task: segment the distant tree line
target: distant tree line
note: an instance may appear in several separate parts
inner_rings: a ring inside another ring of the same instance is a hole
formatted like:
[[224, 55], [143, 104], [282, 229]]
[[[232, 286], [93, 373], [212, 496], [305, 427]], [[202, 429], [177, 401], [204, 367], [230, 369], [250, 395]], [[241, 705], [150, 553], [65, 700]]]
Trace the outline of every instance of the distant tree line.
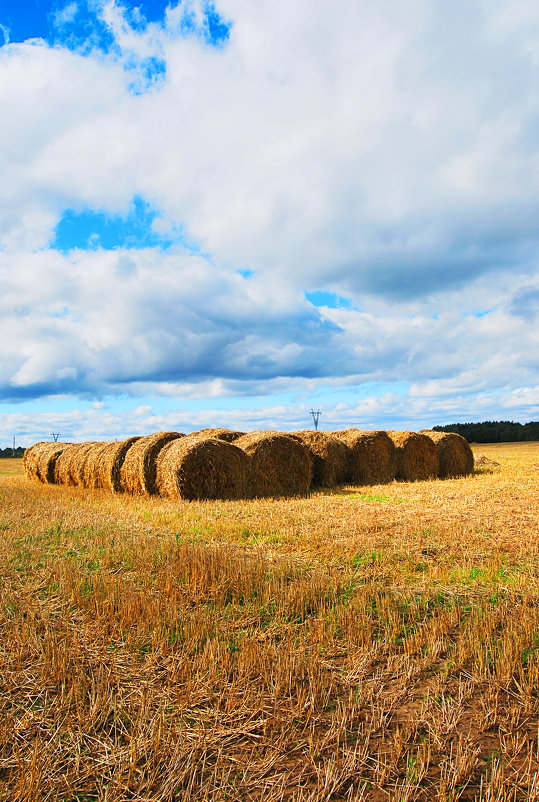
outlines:
[[434, 426], [432, 430], [444, 432], [453, 432], [463, 436], [469, 442], [483, 443], [500, 442], [533, 441], [539, 441], [539, 422], [530, 422], [525, 424], [509, 421], [485, 421], [480, 423], [454, 423], [442, 426]]
[[10, 447], [4, 449], [0, 449], [0, 458], [23, 457], [25, 449], [21, 447], [16, 447], [14, 450]]

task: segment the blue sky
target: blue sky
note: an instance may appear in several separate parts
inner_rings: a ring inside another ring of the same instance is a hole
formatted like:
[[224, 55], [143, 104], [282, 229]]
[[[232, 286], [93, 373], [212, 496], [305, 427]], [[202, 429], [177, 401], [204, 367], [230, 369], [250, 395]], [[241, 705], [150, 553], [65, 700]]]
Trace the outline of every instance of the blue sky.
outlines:
[[0, 1], [0, 324], [0, 444], [10, 444], [14, 435], [25, 445], [59, 430], [67, 439], [113, 438], [167, 427], [187, 431], [207, 425], [292, 429], [309, 425], [311, 406], [322, 409], [321, 427], [416, 428], [462, 420], [513, 419], [525, 422], [539, 417], [539, 220], [538, 70], [539, 11], [523, 0], [511, 4], [456, 1], [450, 9], [424, 0], [336, 1], [328, 17], [326, 4], [304, 0], [129, 2], [118, 0]]
[[[107, 51], [114, 47], [115, 39], [108, 26], [103, 21], [98, 12], [103, 4], [96, 0], [75, 0], [48, 2], [41, 0], [21, 0], [17, 2], [4, 0], [1, 9], [4, 38], [14, 43], [36, 38], [40, 38], [52, 45], [84, 49], [90, 37], [97, 32], [102, 49]], [[130, 25], [140, 32], [153, 23], [161, 24], [169, 7], [177, 5], [160, 0], [142, 0], [142, 2], [121, 2], [123, 12]], [[221, 44], [229, 37], [229, 23], [220, 16], [213, 3], [207, 2], [202, 5], [202, 15], [204, 22], [204, 38], [215, 46]], [[197, 25], [194, 16], [188, 10], [184, 16], [184, 30], [196, 31]]]

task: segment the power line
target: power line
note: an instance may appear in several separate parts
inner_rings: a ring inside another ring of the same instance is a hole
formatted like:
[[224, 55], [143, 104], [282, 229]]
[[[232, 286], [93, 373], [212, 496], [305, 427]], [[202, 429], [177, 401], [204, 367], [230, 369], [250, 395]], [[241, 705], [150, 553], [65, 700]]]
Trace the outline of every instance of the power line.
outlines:
[[319, 418], [321, 414], [321, 410], [316, 410], [311, 409], [310, 414], [313, 419], [315, 430], [316, 432], [318, 429], [318, 424]]

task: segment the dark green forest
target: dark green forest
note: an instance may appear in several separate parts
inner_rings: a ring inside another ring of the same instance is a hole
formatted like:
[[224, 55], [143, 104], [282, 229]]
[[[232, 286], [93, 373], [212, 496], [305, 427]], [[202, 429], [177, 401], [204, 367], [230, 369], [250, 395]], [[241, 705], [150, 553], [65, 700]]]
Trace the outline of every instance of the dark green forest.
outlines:
[[23, 457], [25, 449], [21, 447], [16, 447], [14, 450], [10, 447], [4, 449], [0, 449], [0, 458]]
[[539, 441], [539, 422], [530, 422], [525, 424], [509, 421], [485, 421], [478, 423], [454, 423], [442, 426], [434, 426], [433, 431], [453, 432], [463, 436], [468, 442], [483, 443], [529, 441]]

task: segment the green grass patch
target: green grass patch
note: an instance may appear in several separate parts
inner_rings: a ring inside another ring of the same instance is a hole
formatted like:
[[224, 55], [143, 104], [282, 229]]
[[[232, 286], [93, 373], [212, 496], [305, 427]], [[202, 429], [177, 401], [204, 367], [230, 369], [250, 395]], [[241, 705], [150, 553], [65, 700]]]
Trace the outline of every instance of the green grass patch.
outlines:
[[368, 503], [381, 504], [403, 504], [404, 500], [381, 493], [372, 493], [350, 492], [348, 493], [338, 493], [337, 495], [342, 498], [361, 501]]

